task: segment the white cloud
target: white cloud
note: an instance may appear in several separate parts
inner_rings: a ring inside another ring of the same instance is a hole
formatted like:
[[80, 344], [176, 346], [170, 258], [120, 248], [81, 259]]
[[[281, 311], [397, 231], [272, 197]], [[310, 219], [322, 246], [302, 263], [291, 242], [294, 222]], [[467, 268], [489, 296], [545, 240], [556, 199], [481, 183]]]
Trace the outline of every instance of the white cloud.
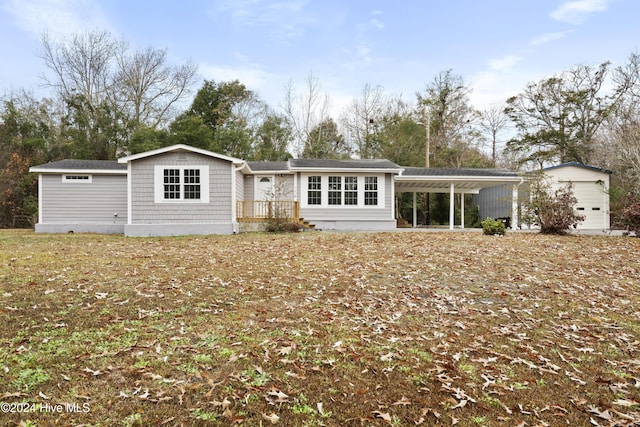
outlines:
[[92, 1], [72, 0], [36, 0], [32, 1], [16, 0], [5, 1], [1, 6], [3, 10], [14, 17], [17, 26], [37, 37], [45, 32], [54, 37], [90, 29], [109, 29], [109, 25], [99, 6]]
[[470, 85], [473, 89], [470, 95], [471, 100], [476, 108], [484, 109], [491, 105], [503, 103], [508, 98], [518, 92], [522, 85], [522, 74], [516, 69], [516, 65], [522, 61], [522, 57], [515, 55], [506, 55], [502, 57], [490, 59], [487, 64], [487, 69], [481, 71], [471, 78]]
[[493, 71], [498, 71], [498, 72], [511, 69], [518, 63], [523, 59], [519, 56], [513, 55], [506, 55], [500, 58], [491, 59], [488, 64], [490, 69]]
[[553, 41], [561, 39], [567, 36], [571, 31], [564, 31], [562, 32], [555, 32], [545, 33], [532, 40], [530, 43], [531, 46], [537, 46], [552, 42]]
[[217, 16], [221, 13], [230, 14], [233, 21], [236, 25], [248, 27], [260, 27], [267, 28], [274, 38], [284, 45], [290, 45], [295, 40], [304, 36], [309, 26], [314, 25], [316, 18], [305, 9], [308, 0], [265, 1], [261, 0], [226, 0], [219, 3], [210, 12]]
[[360, 43], [357, 47], [357, 57], [363, 61], [367, 63], [371, 62], [373, 61], [372, 54], [372, 48], [364, 43]]
[[249, 89], [259, 93], [259, 95], [271, 102], [273, 99], [267, 99], [269, 94], [265, 98], [265, 93], [272, 89], [274, 83], [278, 78], [270, 73], [266, 72], [260, 67], [256, 65], [249, 64], [236, 67], [222, 65], [203, 63], [198, 64], [199, 73], [206, 79], [217, 81], [217, 82], [238, 80]]
[[383, 22], [377, 19], [374, 18], [370, 20], [370, 24], [375, 27], [379, 29], [383, 29], [385, 25], [384, 24]]
[[587, 19], [589, 15], [598, 12], [602, 12], [606, 10], [611, 2], [611, 0], [573, 0], [562, 4], [550, 14], [553, 19], [571, 24], [578, 25], [583, 23]]

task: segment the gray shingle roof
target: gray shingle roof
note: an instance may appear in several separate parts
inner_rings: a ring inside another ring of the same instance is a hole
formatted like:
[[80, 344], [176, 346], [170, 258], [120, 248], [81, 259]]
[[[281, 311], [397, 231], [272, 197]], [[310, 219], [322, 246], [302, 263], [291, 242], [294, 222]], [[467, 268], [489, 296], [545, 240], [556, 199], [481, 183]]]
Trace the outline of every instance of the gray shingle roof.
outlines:
[[289, 169], [288, 162], [284, 161], [254, 161], [252, 162], [247, 162], [251, 170], [255, 172], [258, 171], [286, 171]]
[[503, 176], [508, 177], [513, 177], [518, 176], [517, 172], [504, 169], [493, 169], [471, 168], [428, 168], [406, 167], [403, 173], [403, 176], [477, 176], [484, 176], [499, 177]]
[[89, 160], [65, 159], [36, 166], [32, 168], [58, 170], [64, 169], [73, 170], [102, 170], [106, 171], [113, 170], [127, 170], [127, 164], [121, 164], [116, 161], [106, 160]]
[[291, 159], [290, 164], [292, 168], [317, 168], [340, 169], [401, 169], [401, 167], [391, 161], [384, 159], [360, 159], [344, 160], [322, 159]]
[[575, 162], [568, 162], [562, 164], [545, 168], [542, 170], [550, 170], [567, 166], [572, 166], [587, 169], [596, 171], [609, 174], [613, 174], [614, 173], [610, 170], [605, 169], [594, 166], [586, 165], [581, 163]]

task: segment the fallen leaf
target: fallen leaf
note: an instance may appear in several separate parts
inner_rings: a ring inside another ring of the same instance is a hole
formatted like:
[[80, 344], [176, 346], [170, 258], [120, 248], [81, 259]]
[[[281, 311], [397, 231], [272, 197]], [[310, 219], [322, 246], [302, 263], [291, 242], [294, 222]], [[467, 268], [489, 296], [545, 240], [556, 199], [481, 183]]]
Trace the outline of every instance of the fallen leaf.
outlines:
[[373, 413], [375, 416], [375, 418], [380, 418], [386, 421], [392, 422], [392, 418], [390, 414], [388, 413], [383, 413], [379, 411], [373, 411]]
[[269, 414], [271, 415], [262, 414], [262, 418], [268, 421], [272, 423], [270, 424], [276, 424], [279, 420], [280, 418], [277, 414], [273, 413]]
[[616, 405], [627, 407], [637, 406], [640, 405], [640, 403], [636, 401], [625, 399], [618, 399], [612, 402], [615, 406]]
[[278, 354], [281, 356], [289, 355], [293, 349], [293, 346], [286, 346], [288, 347], [283, 347], [279, 349], [278, 350]]
[[468, 400], [464, 399], [463, 399], [456, 405], [450, 408], [452, 409], [463, 408], [468, 402]]
[[400, 400], [396, 402], [395, 402], [391, 404], [396, 406], [399, 405], [411, 405], [412, 403], [411, 401], [404, 396], [402, 396]]

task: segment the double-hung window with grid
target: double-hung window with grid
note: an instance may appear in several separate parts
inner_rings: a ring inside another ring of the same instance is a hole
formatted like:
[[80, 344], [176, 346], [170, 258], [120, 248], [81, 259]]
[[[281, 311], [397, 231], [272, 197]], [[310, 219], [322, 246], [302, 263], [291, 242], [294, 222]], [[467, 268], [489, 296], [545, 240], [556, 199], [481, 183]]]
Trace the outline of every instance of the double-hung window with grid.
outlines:
[[378, 178], [374, 176], [369, 176], [365, 178], [364, 198], [365, 206], [378, 206]]
[[309, 205], [321, 205], [322, 186], [321, 183], [321, 176], [308, 176], [308, 188], [307, 199]]
[[328, 205], [342, 205], [342, 176], [328, 176]]
[[344, 176], [344, 204], [351, 206], [358, 206], [358, 177], [354, 176]]
[[208, 203], [208, 167], [204, 166], [194, 167], [156, 166], [155, 171], [156, 182], [155, 203], [170, 202], [199, 202]]
[[306, 201], [303, 201], [303, 206], [326, 207], [336, 208], [341, 207], [347, 208], [384, 207], [384, 189], [380, 187], [382, 176], [367, 176], [350, 174], [348, 175], [311, 175], [306, 177]]

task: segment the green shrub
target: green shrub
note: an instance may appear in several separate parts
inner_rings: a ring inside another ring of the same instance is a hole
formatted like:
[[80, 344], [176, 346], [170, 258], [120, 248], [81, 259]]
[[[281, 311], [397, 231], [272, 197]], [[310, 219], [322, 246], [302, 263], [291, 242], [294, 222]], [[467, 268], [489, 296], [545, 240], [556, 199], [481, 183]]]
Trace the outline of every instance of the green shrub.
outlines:
[[568, 233], [572, 228], [576, 228], [578, 224], [584, 220], [585, 216], [577, 213], [574, 209], [577, 201], [573, 193], [573, 184], [570, 182], [564, 186], [554, 190], [549, 182], [541, 178], [531, 180], [530, 197], [529, 202], [525, 204], [525, 222], [539, 224], [541, 233], [563, 235]]
[[302, 230], [302, 225], [296, 222], [283, 218], [270, 218], [265, 229], [266, 232], [275, 233], [291, 233], [298, 232]]
[[491, 218], [487, 218], [481, 223], [483, 230], [484, 235], [506, 235], [506, 227], [502, 221]]

